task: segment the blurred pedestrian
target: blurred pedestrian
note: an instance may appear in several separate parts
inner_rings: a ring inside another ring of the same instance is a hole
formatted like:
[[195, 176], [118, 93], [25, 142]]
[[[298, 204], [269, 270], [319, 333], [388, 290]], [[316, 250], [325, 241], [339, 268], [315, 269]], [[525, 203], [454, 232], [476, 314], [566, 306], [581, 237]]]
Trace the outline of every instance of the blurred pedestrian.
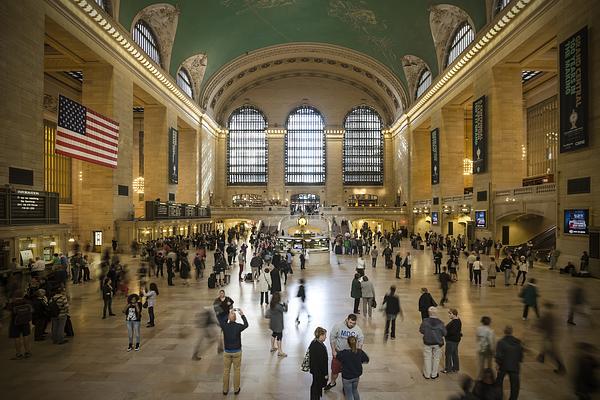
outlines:
[[520, 385], [520, 365], [523, 360], [523, 346], [519, 339], [513, 337], [513, 330], [511, 326], [506, 326], [504, 330], [504, 337], [498, 341], [496, 348], [495, 358], [498, 369], [498, 375], [497, 380], [501, 389], [503, 385], [504, 377], [508, 375], [510, 382], [510, 395], [509, 400], [517, 400], [519, 395]]
[[537, 358], [537, 362], [544, 363], [546, 355], [553, 358], [557, 366], [554, 372], [561, 375], [566, 373], [566, 371], [563, 360], [559, 353], [558, 346], [558, 337], [556, 319], [554, 312], [554, 304], [548, 302], [544, 304], [544, 311], [537, 325], [543, 336], [543, 346], [540, 353]]

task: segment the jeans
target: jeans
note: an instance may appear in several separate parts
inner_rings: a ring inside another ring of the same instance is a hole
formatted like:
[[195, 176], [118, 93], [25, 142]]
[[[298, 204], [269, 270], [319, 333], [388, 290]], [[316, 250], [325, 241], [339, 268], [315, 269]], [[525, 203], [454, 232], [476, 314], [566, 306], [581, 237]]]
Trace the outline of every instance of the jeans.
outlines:
[[505, 375], [509, 375], [510, 385], [510, 395], [509, 400], [517, 400], [519, 395], [520, 386], [519, 373], [512, 371], [505, 371], [499, 368], [497, 379], [497, 384], [502, 387]]
[[241, 366], [242, 352], [240, 351], [235, 353], [230, 353], [224, 352], [223, 355], [224, 364], [223, 379], [223, 392], [229, 392], [229, 383], [231, 367], [233, 364], [234, 374], [234, 391], [240, 390], [240, 370]]
[[372, 258], [372, 268], [376, 268], [377, 258]]
[[504, 275], [505, 285], [506, 286], [510, 285], [510, 281], [511, 269], [507, 269], [504, 271]]
[[72, 267], [72, 280], [74, 284], [79, 282], [80, 276], [80, 268], [78, 267]]
[[148, 309], [149, 321], [149, 325], [154, 325], [155, 316], [154, 313], [154, 308], [153, 306], [149, 306]]
[[411, 279], [411, 265], [406, 265], [405, 268], [405, 278], [407, 279]]
[[356, 314], [359, 312], [360, 298], [354, 298], [354, 306], [353, 313]]
[[459, 364], [458, 347], [459, 343], [451, 341], [446, 341], [445, 356], [445, 370], [448, 372], [455, 372], [459, 371]]
[[126, 321], [127, 325], [128, 334], [129, 342], [130, 345], [133, 344], [133, 340], [134, 334], [135, 333], [136, 342], [134, 343], [139, 344], [140, 342], [140, 321]]
[[443, 295], [441, 301], [440, 299], [440, 303], [442, 306], [448, 301], [447, 296], [448, 291], [448, 287], [442, 287], [442, 291]]
[[112, 297], [104, 297], [103, 300], [104, 300], [103, 313], [103, 317], [106, 317], [107, 309], [109, 314], [113, 314], [112, 309]]
[[475, 284], [481, 285], [481, 270], [473, 270], [473, 273]]
[[531, 306], [526, 304], [525, 306], [524, 304], [523, 317], [523, 318], [527, 318], [528, 316], [529, 307], [532, 307], [534, 310], [537, 317], [539, 318], [539, 313], [538, 309], [537, 304]]
[[362, 301], [363, 308], [363, 314], [366, 318], [368, 311], [368, 316], [371, 317], [372, 315], [372, 308], [371, 306], [373, 298], [371, 297], [364, 297], [362, 298], [363, 302]]
[[385, 335], [387, 336], [391, 324], [391, 337], [393, 338], [395, 337], [396, 319], [397, 315], [395, 314], [387, 314], [386, 318], [385, 331]]
[[264, 296], [264, 301], [268, 306], [269, 302], [269, 293], [268, 291], [266, 292], [261, 292], [261, 296], [260, 303], [262, 306], [263, 302], [263, 294]]
[[163, 269], [163, 265], [165, 264], [160, 263], [162, 264], [157, 264], [156, 269], [156, 277], [160, 276], [159, 275], [159, 273], [161, 277], [164, 277]]
[[312, 383], [310, 389], [310, 400], [320, 400], [322, 397], [323, 387], [325, 387], [327, 383], [325, 376], [318, 376], [313, 374], [312, 377]]
[[469, 263], [468, 266], [469, 274], [469, 278], [470, 282], [473, 282], [473, 265]]
[[90, 277], [90, 270], [87, 266], [83, 268], [83, 279], [84, 281], [88, 281], [91, 280]]
[[52, 329], [51, 331], [53, 343], [57, 344], [64, 340], [64, 336], [65, 326], [67, 318], [67, 315], [60, 315], [60, 316], [52, 318]]
[[359, 396], [358, 388], [359, 378], [356, 378], [352, 379], [342, 379], [343, 387], [344, 392], [346, 400], [360, 400], [360, 394]]
[[483, 372], [484, 369], [488, 368], [492, 369], [492, 362], [493, 356], [491, 352], [487, 352], [489, 353], [478, 353], [478, 370], [477, 379], [481, 379]]
[[438, 372], [441, 355], [441, 347], [438, 345], [424, 345], [423, 352], [424, 362], [423, 375], [427, 378], [434, 378], [438, 376]]
[[517, 277], [515, 283], [515, 285], [517, 285], [521, 276], [523, 276], [522, 282], [521, 286], [523, 286], [526, 280], [526, 278], [527, 272], [523, 271], [518, 271]]

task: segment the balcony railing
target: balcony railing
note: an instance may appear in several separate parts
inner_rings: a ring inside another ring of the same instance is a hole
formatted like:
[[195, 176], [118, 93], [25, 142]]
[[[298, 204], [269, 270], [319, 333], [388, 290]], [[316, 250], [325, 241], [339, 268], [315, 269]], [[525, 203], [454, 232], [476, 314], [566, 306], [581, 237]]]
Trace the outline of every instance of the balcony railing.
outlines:
[[556, 183], [549, 183], [547, 184], [524, 187], [495, 191], [495, 199], [504, 198], [509, 198], [523, 196], [541, 194], [551, 194], [556, 192]]

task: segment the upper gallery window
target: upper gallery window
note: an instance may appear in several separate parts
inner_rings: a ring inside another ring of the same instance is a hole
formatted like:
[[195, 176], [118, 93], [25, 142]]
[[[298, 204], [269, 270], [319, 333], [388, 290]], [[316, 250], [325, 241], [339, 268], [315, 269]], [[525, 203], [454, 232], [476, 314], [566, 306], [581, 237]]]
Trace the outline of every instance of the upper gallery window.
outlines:
[[178, 86], [191, 98], [193, 98], [192, 81], [190, 76], [185, 68], [181, 67], [178, 72], [177, 75], [176, 81]]
[[423, 69], [419, 77], [416, 93], [416, 98], [419, 98], [427, 89], [431, 84], [432, 80], [432, 78], [431, 73], [429, 69], [425, 68], [426, 69]]
[[446, 66], [450, 65], [453, 61], [457, 59], [460, 54], [467, 48], [474, 39], [474, 32], [472, 28], [469, 23], [465, 21], [463, 24], [461, 24], [455, 32], [452, 38], [450, 47], [449, 48], [447, 54]]
[[147, 23], [140, 19], [135, 25], [133, 33], [133, 38], [134, 40], [148, 56], [158, 64], [161, 65], [161, 59], [155, 34], [154, 34], [152, 30]]
[[261, 111], [251, 106], [242, 106], [234, 111], [229, 118], [227, 144], [227, 169], [229, 185], [262, 185], [267, 183], [268, 173], [268, 152], [266, 132], [267, 126], [267, 120]]
[[112, 15], [112, 5], [110, 0], [95, 0], [96, 4], [97, 4], [106, 12], [111, 15]]
[[496, 6], [494, 11], [494, 15], [498, 14], [500, 12], [512, 1], [510, 0], [497, 0], [496, 2]]
[[344, 184], [349, 185], [383, 185], [383, 143], [382, 122], [381, 118], [377, 112], [371, 108], [366, 106], [359, 106], [350, 111], [345, 118], [344, 125], [345, 130], [343, 144], [343, 174]]
[[286, 124], [285, 145], [285, 183], [289, 185], [325, 185], [326, 170], [325, 123], [322, 114], [315, 108], [308, 106], [302, 106], [293, 110], [288, 116]]

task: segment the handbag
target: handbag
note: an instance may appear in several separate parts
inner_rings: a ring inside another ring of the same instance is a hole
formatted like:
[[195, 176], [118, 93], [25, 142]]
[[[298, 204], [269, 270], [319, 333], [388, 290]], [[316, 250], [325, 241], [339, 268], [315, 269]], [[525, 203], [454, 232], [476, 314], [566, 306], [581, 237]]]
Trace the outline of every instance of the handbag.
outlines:
[[147, 300], [143, 303], [142, 307], [144, 308], [148, 308], [149, 304], [148, 306], [148, 302]]
[[310, 358], [309, 349], [307, 349], [301, 365], [301, 370], [304, 372], [310, 372]]
[[377, 307], [377, 303], [375, 299], [376, 298], [372, 298], [371, 302], [371, 306], [372, 308], [376, 308]]

